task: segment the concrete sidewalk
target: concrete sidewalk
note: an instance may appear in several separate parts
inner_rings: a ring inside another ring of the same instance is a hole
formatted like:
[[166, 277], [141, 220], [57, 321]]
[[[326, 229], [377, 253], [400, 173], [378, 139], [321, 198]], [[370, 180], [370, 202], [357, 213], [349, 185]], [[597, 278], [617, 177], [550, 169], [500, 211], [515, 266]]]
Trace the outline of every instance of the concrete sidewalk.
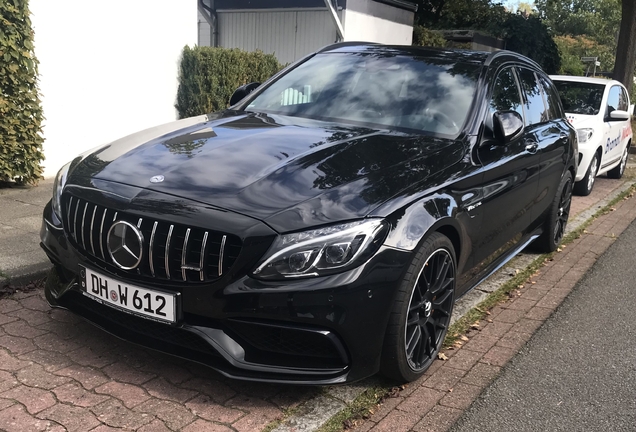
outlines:
[[[51, 311], [43, 300], [41, 290], [31, 290], [0, 300], [0, 430], [21, 432], [29, 430], [48, 431], [81, 430], [101, 432], [118, 428], [143, 431], [258, 431], [273, 421], [282, 421], [275, 431], [314, 431], [343, 409], [370, 385], [370, 381], [332, 388], [300, 387], [247, 383], [226, 379], [208, 368], [139, 348], [111, 337], [64, 311]], [[513, 353], [496, 346], [490, 355], [476, 354], [487, 347], [480, 342], [476, 342], [451, 356], [457, 358], [447, 365], [437, 362], [422, 382], [414, 383], [386, 403], [361, 429], [409, 430], [427, 414], [426, 408], [432, 410], [417, 430], [438, 430], [436, 421], [457, 418], [464, 403], [479, 394], [471, 377], [488, 369], [483, 366], [494, 355], [493, 361], [505, 361], [496, 355]], [[52, 194], [52, 181], [46, 181], [35, 187], [0, 190], [0, 270], [16, 285], [41, 276], [51, 266], [38, 245], [42, 209]], [[631, 183], [599, 178], [592, 194], [586, 198], [575, 197], [572, 209], [572, 224], [581, 223]], [[510, 267], [506, 267], [475, 292], [479, 297], [465, 299], [457, 310], [467, 310], [501, 283], [533, 257], [523, 253]], [[442, 399], [445, 383], [458, 380], [468, 371], [456, 372], [456, 368], [478, 368], [464, 380], [469, 386], [457, 386], [452, 397]], [[550, 273], [562, 277], [576, 270], [555, 265]], [[503, 347], [519, 342], [503, 340]], [[589, 248], [583, 254], [589, 265], [594, 261], [584, 254]], [[606, 244], [606, 239], [599, 237], [599, 244]], [[454, 404], [459, 408], [449, 409], [449, 404]], [[518, 308], [525, 302], [514, 302]], [[574, 252], [572, 245], [565, 252]], [[0, 288], [7, 282], [0, 280]]]
[[52, 266], [39, 245], [40, 241], [39, 234], [42, 221], [42, 211], [47, 202], [51, 199], [53, 179], [47, 179], [32, 187], [28, 186], [0, 189], [0, 287], [6, 283], [7, 279], [16, 284], [26, 283], [43, 275]]

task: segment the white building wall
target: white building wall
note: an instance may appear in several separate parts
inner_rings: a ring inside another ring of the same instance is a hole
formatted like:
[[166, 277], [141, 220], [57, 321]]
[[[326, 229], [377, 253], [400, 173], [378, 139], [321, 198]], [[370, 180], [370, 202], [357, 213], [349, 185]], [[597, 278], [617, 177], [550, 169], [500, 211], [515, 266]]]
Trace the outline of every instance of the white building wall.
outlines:
[[414, 13], [412, 12], [369, 0], [347, 0], [347, 8], [343, 14], [344, 37], [345, 41], [361, 41], [374, 42], [393, 45], [412, 45], [412, 40]]
[[287, 10], [231, 11], [218, 11], [219, 25], [219, 46], [227, 48], [238, 48], [248, 51], [260, 50], [268, 54], [275, 54], [279, 61], [284, 64], [292, 62], [335, 41], [336, 37], [336, 29], [327, 10]]
[[30, 0], [30, 6], [35, 36], [35, 52], [39, 60], [40, 84], [45, 119], [44, 126], [45, 177], [53, 176], [60, 167], [78, 153], [148, 127], [175, 120], [177, 116], [174, 107], [176, 97], [179, 60], [183, 47], [197, 43], [197, 0], [110, 0], [106, 3], [81, 0]]

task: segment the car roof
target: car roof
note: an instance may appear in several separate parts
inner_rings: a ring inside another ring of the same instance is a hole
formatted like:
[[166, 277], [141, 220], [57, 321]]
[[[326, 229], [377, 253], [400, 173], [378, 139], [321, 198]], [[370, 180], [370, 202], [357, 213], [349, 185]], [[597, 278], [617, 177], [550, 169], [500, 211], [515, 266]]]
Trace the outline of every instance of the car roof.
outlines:
[[488, 65], [495, 59], [506, 58], [524, 63], [529, 66], [532, 66], [541, 70], [540, 66], [532, 60], [520, 54], [510, 51], [503, 50], [492, 52], [487, 52], [464, 50], [459, 50], [417, 46], [399, 45], [385, 45], [366, 42], [343, 42], [327, 46], [320, 50], [319, 53], [360, 53], [364, 52], [371, 53], [373, 52], [397, 55], [418, 56], [433, 58], [447, 59], [453, 61], [459, 61], [483, 64]]
[[594, 84], [598, 84], [607, 86], [609, 84], [613, 85], [616, 84], [623, 86], [623, 84], [618, 81], [610, 79], [591, 77], [574, 76], [562, 75], [550, 75], [550, 78], [554, 81], [561, 81], [578, 82]]

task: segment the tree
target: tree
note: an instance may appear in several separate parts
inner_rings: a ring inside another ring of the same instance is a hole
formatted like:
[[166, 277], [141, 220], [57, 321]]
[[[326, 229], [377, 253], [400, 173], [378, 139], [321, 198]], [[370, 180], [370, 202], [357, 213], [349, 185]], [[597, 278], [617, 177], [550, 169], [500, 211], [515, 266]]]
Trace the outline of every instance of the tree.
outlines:
[[634, 72], [636, 64], [636, 5], [634, 0], [622, 0], [622, 16], [619, 36], [616, 53], [616, 59], [613, 77], [624, 84], [629, 92], [633, 86]]
[[506, 49], [520, 53], [536, 61], [548, 74], [554, 74], [558, 72], [561, 65], [561, 61], [558, 48], [544, 23], [538, 18], [533, 15], [527, 17], [521, 14], [508, 14], [507, 19], [493, 28], [493, 34], [504, 39], [506, 43]]
[[490, 0], [418, 0], [419, 7], [417, 18], [418, 24], [430, 29], [463, 30], [477, 30], [504, 39], [507, 49], [518, 52], [527, 56], [538, 62], [548, 73], [555, 73], [559, 70], [560, 64], [559, 52], [546, 25], [533, 15], [510, 13], [499, 3], [494, 3]]
[[563, 35], [574, 36], [585, 35], [601, 43], [613, 46], [616, 42], [618, 29], [621, 17], [621, 0], [536, 0], [535, 5], [539, 17], [555, 35]]

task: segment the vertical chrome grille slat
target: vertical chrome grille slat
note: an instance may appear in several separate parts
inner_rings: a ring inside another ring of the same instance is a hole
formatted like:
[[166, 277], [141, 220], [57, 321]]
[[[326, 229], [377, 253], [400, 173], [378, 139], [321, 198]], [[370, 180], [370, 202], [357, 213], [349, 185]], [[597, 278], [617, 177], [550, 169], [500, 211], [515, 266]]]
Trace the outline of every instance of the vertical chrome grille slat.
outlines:
[[83, 248], [86, 249], [85, 238], [85, 227], [86, 213], [88, 206], [88, 202], [86, 202], [84, 208], [82, 217], [81, 228], [81, 235]]
[[143, 222], [143, 218], [139, 218], [137, 225], [137, 228], [141, 229], [142, 223]]
[[77, 215], [79, 207], [79, 199], [78, 202], [77, 202], [74, 214], [73, 223], [73, 237], [76, 242], [78, 241], [77, 238]]
[[206, 231], [203, 238], [202, 243], [200, 257], [199, 265], [200, 273], [200, 279], [203, 283], [204, 279], [204, 261], [206, 245], [207, 244], [208, 232]]
[[95, 255], [94, 240], [93, 241], [94, 235], [94, 223], [96, 212], [98, 207], [94, 204], [93, 213], [91, 219], [90, 230], [89, 234], [91, 249], [93, 255]]
[[66, 224], [67, 222], [67, 228], [69, 232], [70, 235], [71, 233], [71, 211], [73, 199], [72, 195], [69, 199], [68, 207], [67, 212], [67, 219]]
[[152, 277], [155, 277], [154, 264], [153, 254], [154, 244], [154, 240], [156, 231], [158, 224], [157, 220], [156, 222], [155, 220], [153, 227], [150, 239], [149, 248], [149, 264]]
[[118, 212], [115, 212], [113, 219], [113, 223], [114, 222], [117, 220]]
[[103, 259], [106, 260], [106, 257], [105, 252], [103, 246], [103, 231], [107, 210], [105, 207], [104, 210], [101, 222], [99, 234], [100, 245], [100, 249], [102, 256]]
[[165, 255], [165, 262], [166, 278], [170, 280], [169, 258], [169, 250], [171, 238], [174, 227], [174, 225], [170, 225], [170, 226], [166, 242]]
[[227, 236], [223, 235], [220, 247], [219, 257], [218, 266], [218, 277], [222, 276], [223, 270], [223, 264], [225, 247]]
[[189, 237], [191, 230], [190, 228], [187, 228], [184, 240], [182, 252], [181, 263], [182, 273], [182, 277], [183, 281], [187, 281], [186, 269], [185, 268], [186, 265], [187, 249]]

